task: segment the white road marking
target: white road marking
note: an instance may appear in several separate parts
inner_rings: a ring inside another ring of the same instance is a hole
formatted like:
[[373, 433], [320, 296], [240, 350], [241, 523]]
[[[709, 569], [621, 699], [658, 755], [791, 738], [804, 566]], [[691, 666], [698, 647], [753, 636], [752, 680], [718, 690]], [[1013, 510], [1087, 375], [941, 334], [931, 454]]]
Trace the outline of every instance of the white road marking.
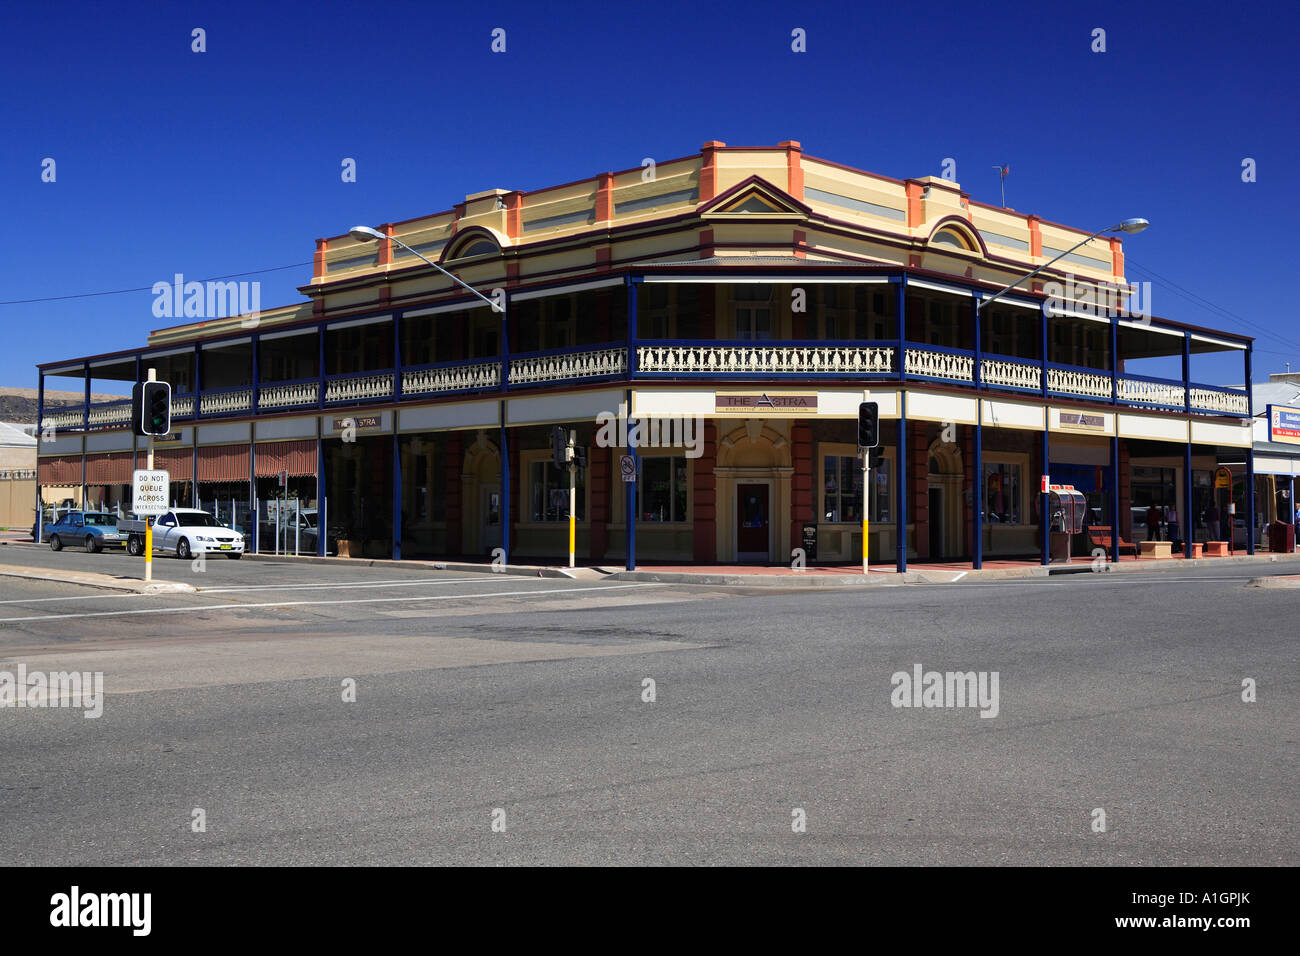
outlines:
[[253, 604], [229, 604], [137, 609], [132, 610], [57, 614], [12, 618], [0, 618], [0, 623], [35, 622], [97, 617], [200, 612], [205, 611], [224, 611], [282, 607], [342, 605], [382, 603], [463, 600], [509, 596], [532, 596], [574, 592], [597, 593], [613, 590], [666, 587], [671, 585], [655, 583], [635, 583], [634, 584], [565, 588], [542, 590], [536, 589], [508, 592], [491, 592], [466, 595], [408, 596], [381, 598], [368, 598], [326, 601], [275, 601]]
[[200, 587], [199, 592], [204, 594], [255, 591], [282, 591], [321, 589], [344, 589], [402, 587], [414, 587], [432, 585], [442, 585], [491, 580], [501, 580], [501, 575], [485, 575], [453, 579], [434, 579], [414, 581], [383, 581], [375, 582], [274, 585], [239, 586], [214, 588]]

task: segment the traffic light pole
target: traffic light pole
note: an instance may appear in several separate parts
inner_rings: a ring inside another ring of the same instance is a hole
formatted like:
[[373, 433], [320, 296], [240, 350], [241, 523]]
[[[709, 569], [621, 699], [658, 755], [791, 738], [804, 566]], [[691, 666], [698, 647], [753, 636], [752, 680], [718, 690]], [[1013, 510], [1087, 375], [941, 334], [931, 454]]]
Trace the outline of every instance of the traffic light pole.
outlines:
[[[152, 537], [153, 518], [149, 516], [143, 516], [146, 526], [144, 544], [145, 572], [144, 579], [146, 583], [152, 582], [152, 556], [153, 552]], [[147, 440], [147, 470], [151, 473], [154, 469], [154, 436], [150, 434]], [[147, 380], [151, 382], [156, 381], [156, 370], [152, 367], [148, 369]]]
[[863, 531], [862, 566], [864, 575], [869, 574], [869, 548], [868, 543], [869, 521], [870, 483], [870, 463], [871, 449], [863, 449], [863, 508], [862, 527]]
[[570, 482], [569, 495], [569, 568], [575, 568], [576, 546], [576, 481], [577, 467], [576, 444], [576, 431], [570, 431], [567, 451], [568, 455], [568, 466]]

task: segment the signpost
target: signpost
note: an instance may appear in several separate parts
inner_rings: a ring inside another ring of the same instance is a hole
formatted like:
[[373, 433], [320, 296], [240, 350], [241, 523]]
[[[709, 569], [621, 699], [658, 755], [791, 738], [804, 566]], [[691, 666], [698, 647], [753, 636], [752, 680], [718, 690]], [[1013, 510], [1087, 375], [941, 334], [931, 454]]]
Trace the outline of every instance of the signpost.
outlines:
[[862, 566], [864, 575], [869, 574], [869, 516], [871, 471], [870, 466], [871, 450], [879, 445], [878, 412], [878, 402], [862, 402], [859, 406], [858, 435], [858, 449], [862, 458], [863, 480], [862, 547]]
[[144, 548], [145, 568], [144, 580], [148, 582], [152, 580], [152, 533], [153, 519], [167, 510], [167, 505], [170, 498], [169, 473], [164, 470], [154, 470], [153, 465], [153, 452], [151, 447], [148, 454], [148, 468], [133, 470], [133, 483], [132, 511], [145, 522], [145, 544]]
[[636, 461], [634, 456], [629, 454], [620, 455], [620, 471], [623, 482], [635, 483], [636, 479]]

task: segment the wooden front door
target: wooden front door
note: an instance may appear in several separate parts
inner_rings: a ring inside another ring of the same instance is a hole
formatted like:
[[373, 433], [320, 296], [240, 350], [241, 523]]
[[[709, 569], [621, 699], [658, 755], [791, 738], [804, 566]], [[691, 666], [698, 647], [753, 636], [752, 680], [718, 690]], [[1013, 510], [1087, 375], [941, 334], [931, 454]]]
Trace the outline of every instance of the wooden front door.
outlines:
[[737, 559], [744, 561], [766, 561], [770, 559], [769, 546], [769, 487], [764, 484], [738, 484], [737, 489]]

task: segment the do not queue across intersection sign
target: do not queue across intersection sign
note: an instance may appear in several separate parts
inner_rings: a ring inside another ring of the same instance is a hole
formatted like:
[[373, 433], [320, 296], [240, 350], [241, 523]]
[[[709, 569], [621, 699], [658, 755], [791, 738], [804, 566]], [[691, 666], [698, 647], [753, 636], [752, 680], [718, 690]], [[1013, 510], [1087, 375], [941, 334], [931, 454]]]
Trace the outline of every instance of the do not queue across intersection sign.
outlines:
[[150, 470], [138, 469], [133, 471], [133, 484], [132, 509], [137, 516], [158, 516], [168, 509], [169, 493], [169, 473], [164, 470]]

